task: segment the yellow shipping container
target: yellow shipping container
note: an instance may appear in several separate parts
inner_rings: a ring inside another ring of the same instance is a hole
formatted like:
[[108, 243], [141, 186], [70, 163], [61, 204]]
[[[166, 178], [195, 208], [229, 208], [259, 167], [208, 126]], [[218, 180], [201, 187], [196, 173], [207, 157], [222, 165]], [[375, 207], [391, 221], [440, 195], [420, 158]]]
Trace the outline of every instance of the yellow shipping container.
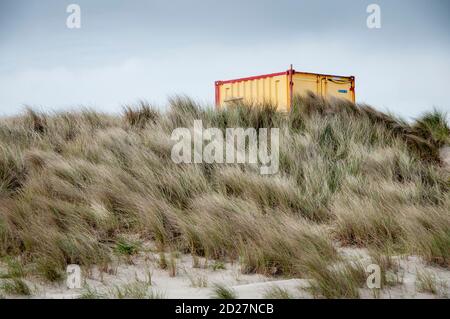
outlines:
[[230, 103], [241, 101], [252, 103], [258, 103], [269, 102], [275, 104], [280, 111], [289, 111], [293, 96], [298, 95], [303, 95], [310, 91], [318, 95], [325, 97], [335, 97], [349, 100], [355, 102], [355, 76], [341, 76], [301, 72], [296, 71], [292, 68], [284, 72], [274, 73], [231, 80], [215, 82], [215, 98], [217, 107], [225, 106]]

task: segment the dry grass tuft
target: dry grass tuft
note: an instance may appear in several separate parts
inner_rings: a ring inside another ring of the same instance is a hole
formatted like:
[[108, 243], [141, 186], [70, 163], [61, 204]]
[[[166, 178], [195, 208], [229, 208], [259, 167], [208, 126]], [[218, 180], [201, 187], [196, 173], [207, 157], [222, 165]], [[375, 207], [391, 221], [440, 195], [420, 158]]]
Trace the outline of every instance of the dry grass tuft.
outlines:
[[220, 284], [215, 284], [213, 288], [213, 299], [235, 299], [237, 298], [237, 294], [236, 293], [233, 289]]
[[364, 268], [361, 264], [357, 263], [344, 262], [339, 264], [332, 264], [324, 263], [323, 260], [317, 259], [310, 262], [307, 266], [308, 272], [311, 279], [311, 285], [306, 289], [316, 298], [329, 298], [338, 299], [359, 298], [360, 294], [359, 289], [365, 287], [367, 276]]
[[31, 291], [27, 284], [21, 279], [19, 278], [12, 278], [14, 279], [9, 279], [3, 280], [0, 284], [0, 290], [4, 292], [4, 293], [8, 295], [23, 296], [27, 296], [31, 295]]
[[131, 127], [140, 128], [144, 128], [148, 124], [156, 124], [159, 118], [160, 114], [154, 109], [145, 101], [141, 101], [137, 108], [130, 106], [124, 106], [124, 116], [125, 120]]

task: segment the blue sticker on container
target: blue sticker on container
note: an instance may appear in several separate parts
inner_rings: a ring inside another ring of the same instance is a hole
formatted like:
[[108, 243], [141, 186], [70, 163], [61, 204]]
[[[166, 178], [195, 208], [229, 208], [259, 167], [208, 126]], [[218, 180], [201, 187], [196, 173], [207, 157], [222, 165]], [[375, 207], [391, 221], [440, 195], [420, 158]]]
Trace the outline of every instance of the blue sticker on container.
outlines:
[[348, 90], [338, 90], [339, 93], [348, 93]]

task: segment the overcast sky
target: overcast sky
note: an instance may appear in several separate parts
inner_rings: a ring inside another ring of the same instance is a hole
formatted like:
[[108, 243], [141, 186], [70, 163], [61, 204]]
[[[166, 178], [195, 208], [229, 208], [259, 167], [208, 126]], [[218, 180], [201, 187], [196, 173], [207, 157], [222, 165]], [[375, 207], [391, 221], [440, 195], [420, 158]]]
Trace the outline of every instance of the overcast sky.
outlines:
[[[168, 96], [178, 93], [185, 93], [203, 102], [212, 104], [214, 99], [214, 81], [286, 70], [291, 62], [297, 70], [357, 76], [356, 94], [358, 102], [366, 102], [382, 110], [388, 110], [408, 118], [414, 117], [434, 107], [450, 112], [450, 16], [450, 0], [394, 0], [378, 1], [354, 0], [326, 1], [280, 0], [276, 1], [260, 0], [168, 0], [160, 1], [128, 0], [0, 0], [0, 115], [13, 114], [23, 110], [24, 104], [50, 110], [88, 106], [102, 111], [115, 112], [121, 110], [122, 105], [144, 99], [164, 108]], [[68, 29], [66, 8], [71, 2], [81, 6], [81, 29]], [[366, 22], [368, 15], [366, 8], [371, 2], [381, 6], [381, 29], [368, 29]]]

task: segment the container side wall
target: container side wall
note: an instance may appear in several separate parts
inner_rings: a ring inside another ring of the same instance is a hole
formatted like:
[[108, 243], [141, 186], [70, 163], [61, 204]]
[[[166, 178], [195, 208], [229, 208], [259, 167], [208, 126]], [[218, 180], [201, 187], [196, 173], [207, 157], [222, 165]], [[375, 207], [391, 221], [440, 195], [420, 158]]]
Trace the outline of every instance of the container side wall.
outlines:
[[296, 73], [293, 78], [294, 86], [294, 95], [306, 95], [309, 91], [315, 94], [325, 97], [334, 97], [344, 99], [355, 102], [354, 87], [354, 77], [343, 77], [304, 73]]
[[311, 92], [318, 95], [322, 95], [320, 84], [320, 79], [318, 75], [312, 74], [307, 74], [297, 73], [293, 75], [293, 95], [300, 95], [304, 96], [309, 92]]
[[257, 78], [248, 80], [220, 83], [216, 84], [216, 103], [219, 106], [226, 106], [237, 102], [256, 103], [270, 103], [275, 105], [279, 111], [286, 111], [288, 106], [288, 82], [286, 74], [274, 76]]
[[323, 87], [322, 94], [325, 97], [334, 97], [348, 100], [354, 102], [354, 79], [346, 77], [332, 77], [326, 76], [322, 78]]

